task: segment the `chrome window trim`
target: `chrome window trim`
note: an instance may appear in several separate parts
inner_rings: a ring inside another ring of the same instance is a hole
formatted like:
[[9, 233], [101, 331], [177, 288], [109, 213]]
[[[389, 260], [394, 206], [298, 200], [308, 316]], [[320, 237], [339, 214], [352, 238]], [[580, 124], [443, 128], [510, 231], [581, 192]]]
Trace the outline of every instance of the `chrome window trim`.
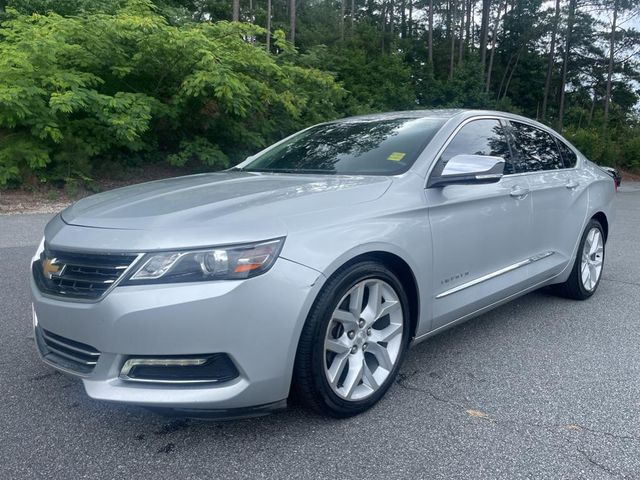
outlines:
[[450, 295], [461, 291], [484, 282], [499, 276], [517, 269], [548, 257], [554, 254], [554, 251], [547, 251], [515, 263], [470, 281], [447, 290], [435, 296], [436, 299], [440, 299]]

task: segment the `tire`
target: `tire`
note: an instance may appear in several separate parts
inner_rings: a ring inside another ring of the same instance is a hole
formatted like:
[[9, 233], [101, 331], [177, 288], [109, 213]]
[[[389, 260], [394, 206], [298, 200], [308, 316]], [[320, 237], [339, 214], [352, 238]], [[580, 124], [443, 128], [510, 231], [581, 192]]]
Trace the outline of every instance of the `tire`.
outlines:
[[[596, 291], [602, 277], [602, 271], [604, 266], [605, 252], [605, 247], [604, 232], [600, 223], [596, 219], [591, 219], [588, 223], [582, 235], [574, 264], [570, 275], [566, 282], [554, 286], [555, 291], [559, 294], [567, 298], [578, 300], [584, 300], [590, 298]], [[600, 238], [601, 248], [592, 249], [593, 243]], [[590, 272], [583, 274], [583, 265], [586, 260], [588, 263], [586, 267]], [[592, 279], [594, 274], [597, 274], [594, 282]]]
[[[410, 310], [407, 296], [397, 276], [383, 264], [375, 261], [363, 261], [343, 268], [330, 278], [319, 294], [309, 314], [302, 332], [297, 351], [293, 377], [293, 390], [297, 400], [321, 414], [339, 418], [346, 418], [364, 412], [378, 402], [393, 383], [406, 353], [410, 331]], [[385, 299], [379, 303], [371, 302], [373, 298]]]

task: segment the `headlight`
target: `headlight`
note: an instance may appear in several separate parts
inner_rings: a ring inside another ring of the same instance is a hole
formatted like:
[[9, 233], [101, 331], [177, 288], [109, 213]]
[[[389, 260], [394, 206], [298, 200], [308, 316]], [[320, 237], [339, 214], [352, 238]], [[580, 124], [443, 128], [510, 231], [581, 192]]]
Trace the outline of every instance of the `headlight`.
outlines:
[[43, 237], [33, 257], [32, 258], [32, 263], [40, 260], [41, 255], [44, 250], [45, 238]]
[[277, 258], [284, 242], [283, 238], [263, 242], [222, 247], [215, 247], [190, 251], [178, 251], [146, 254], [141, 261], [139, 266], [124, 280], [123, 285], [130, 285], [203, 281], [229, 279], [243, 279], [259, 275], [269, 270]]

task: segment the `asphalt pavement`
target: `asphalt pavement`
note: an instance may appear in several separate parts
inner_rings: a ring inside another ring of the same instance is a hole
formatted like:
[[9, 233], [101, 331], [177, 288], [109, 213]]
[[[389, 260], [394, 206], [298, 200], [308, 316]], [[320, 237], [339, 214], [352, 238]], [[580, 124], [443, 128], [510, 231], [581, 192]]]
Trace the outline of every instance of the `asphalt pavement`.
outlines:
[[597, 293], [584, 303], [558, 298], [545, 291], [535, 292], [422, 343], [409, 353], [398, 380], [380, 404], [365, 414], [348, 420], [325, 419], [297, 407], [272, 416], [222, 423], [166, 418], [140, 408], [97, 402], [86, 397], [81, 382], [59, 374], [39, 361], [33, 342], [28, 284], [28, 265], [49, 215], [0, 216], [0, 478], [113, 479], [267, 478], [272, 479], [387, 478], [392, 479], [517, 478], [640, 478], [640, 184], [625, 184], [618, 194], [618, 216], [611, 228], [603, 279]]

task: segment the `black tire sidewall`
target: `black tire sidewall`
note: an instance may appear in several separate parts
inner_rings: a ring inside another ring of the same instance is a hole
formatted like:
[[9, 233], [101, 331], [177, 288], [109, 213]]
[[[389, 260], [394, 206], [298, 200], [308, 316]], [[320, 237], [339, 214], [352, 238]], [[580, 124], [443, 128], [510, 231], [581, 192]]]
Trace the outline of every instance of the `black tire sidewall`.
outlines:
[[[311, 366], [315, 390], [319, 395], [331, 414], [338, 417], [349, 416], [359, 413], [369, 408], [380, 400], [392, 384], [403, 361], [407, 348], [410, 332], [410, 312], [408, 298], [401, 283], [395, 274], [383, 265], [377, 262], [363, 262], [351, 266], [340, 272], [334, 281], [328, 286], [327, 290], [321, 292], [322, 297], [317, 309], [314, 313], [315, 330]], [[340, 397], [333, 391], [326, 378], [324, 370], [324, 341], [327, 328], [334, 310], [338, 303], [355, 284], [367, 279], [380, 279], [389, 284], [395, 291], [400, 301], [403, 314], [403, 334], [399, 355], [394, 367], [385, 381], [377, 391], [365, 399], [357, 401], [349, 401]]]

